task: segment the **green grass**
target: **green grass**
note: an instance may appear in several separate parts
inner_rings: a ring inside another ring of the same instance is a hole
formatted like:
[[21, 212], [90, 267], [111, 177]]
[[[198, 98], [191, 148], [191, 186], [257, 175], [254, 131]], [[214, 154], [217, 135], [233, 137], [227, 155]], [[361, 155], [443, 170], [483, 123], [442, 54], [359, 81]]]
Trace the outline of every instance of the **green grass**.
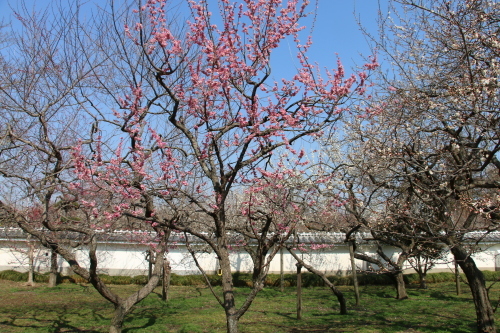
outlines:
[[[411, 299], [400, 301], [394, 299], [395, 291], [391, 286], [362, 286], [361, 306], [355, 308], [352, 286], [340, 286], [348, 300], [349, 315], [339, 316], [337, 300], [325, 287], [304, 288], [302, 321], [296, 319], [295, 288], [289, 287], [282, 293], [277, 289], [270, 287], [261, 292], [250, 309], [240, 321], [240, 332], [245, 333], [265, 333], [288, 332], [292, 333], [323, 332], [475, 332], [475, 315], [474, 306], [466, 285], [462, 285], [463, 295], [456, 297], [453, 283], [431, 283], [428, 290], [419, 290], [411, 286], [408, 290]], [[40, 284], [35, 287], [26, 287], [22, 283], [0, 280], [0, 332], [107, 332], [113, 308], [94, 289], [72, 284], [62, 284], [52, 290]], [[158, 294], [153, 294], [136, 306], [132, 314], [127, 317], [124, 327], [124, 332], [212, 333], [225, 331], [225, 317], [222, 309], [215, 300], [208, 289], [202, 286], [171, 286], [171, 300], [167, 303], [162, 302]], [[124, 295], [138, 289], [137, 285], [118, 285], [112, 287]], [[249, 288], [237, 288], [236, 293], [239, 303], [248, 292]], [[500, 285], [491, 289], [491, 298], [497, 300], [500, 295]]]

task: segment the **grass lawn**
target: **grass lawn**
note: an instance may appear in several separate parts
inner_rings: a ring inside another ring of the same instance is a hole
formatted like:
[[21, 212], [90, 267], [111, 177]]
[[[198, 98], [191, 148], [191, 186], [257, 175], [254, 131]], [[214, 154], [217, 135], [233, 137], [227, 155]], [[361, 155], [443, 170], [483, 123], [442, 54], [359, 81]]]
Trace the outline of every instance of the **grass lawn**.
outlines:
[[[475, 332], [475, 312], [473, 303], [466, 285], [462, 285], [463, 295], [456, 296], [453, 283], [430, 284], [429, 290], [420, 290], [410, 286], [408, 290], [411, 299], [400, 301], [394, 299], [395, 292], [391, 286], [371, 286], [361, 287], [362, 298], [360, 307], [355, 307], [352, 286], [339, 287], [347, 296], [349, 315], [339, 316], [336, 299], [328, 289], [319, 287], [303, 289], [303, 311], [302, 320], [296, 320], [295, 288], [287, 288], [284, 293], [272, 288], [263, 290], [240, 322], [241, 333], [317, 332]], [[93, 288], [72, 284], [63, 284], [51, 290], [40, 284], [35, 287], [26, 287], [22, 283], [0, 280], [0, 332], [107, 332], [113, 308]], [[178, 332], [182, 333], [225, 332], [225, 319], [222, 308], [216, 302], [208, 288], [171, 286], [171, 300], [167, 303], [162, 302], [158, 294], [153, 294], [136, 306], [132, 314], [127, 317], [123, 332]], [[498, 300], [500, 295], [500, 284], [490, 290], [491, 300]], [[120, 292], [127, 293], [139, 287], [134, 285], [114, 287]], [[237, 288], [237, 297], [243, 297], [249, 289]]]

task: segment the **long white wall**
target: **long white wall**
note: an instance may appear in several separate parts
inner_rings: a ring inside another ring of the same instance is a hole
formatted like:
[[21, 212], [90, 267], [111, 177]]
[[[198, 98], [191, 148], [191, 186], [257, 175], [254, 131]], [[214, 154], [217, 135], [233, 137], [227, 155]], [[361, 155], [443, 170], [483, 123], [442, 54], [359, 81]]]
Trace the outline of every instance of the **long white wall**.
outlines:
[[[146, 275], [148, 270], [148, 263], [146, 259], [146, 246], [127, 243], [109, 243], [100, 245], [98, 253], [99, 265], [100, 272], [111, 275]], [[350, 269], [350, 260], [347, 246], [342, 244], [335, 247], [302, 253], [298, 252], [303, 259], [318, 269], [328, 274], [343, 274]], [[14, 269], [20, 271], [26, 271], [28, 267], [28, 243], [24, 241], [0, 241], [0, 270]], [[173, 272], [177, 274], [198, 274], [199, 271], [191, 257], [184, 247], [180, 246], [169, 250], [168, 256]], [[473, 255], [479, 268], [483, 270], [493, 270], [500, 269], [500, 244], [484, 244], [482, 250]], [[245, 251], [233, 251], [231, 257], [233, 271], [251, 272], [253, 266], [251, 258]], [[34, 248], [36, 272], [47, 272], [50, 262], [50, 254], [48, 250], [37, 244]], [[198, 254], [197, 257], [204, 270], [210, 273], [217, 273], [218, 263], [215, 254], [204, 252]], [[292, 273], [296, 271], [296, 261], [287, 251], [283, 251], [283, 264], [285, 272]], [[454, 264], [450, 253], [447, 258], [440, 261], [435, 266], [434, 271], [451, 271]], [[280, 273], [280, 251], [270, 264], [270, 273]], [[74, 249], [81, 264], [88, 267], [88, 260], [85, 249]], [[60, 271], [64, 274], [69, 274], [69, 265], [61, 259], [59, 259]], [[375, 256], [375, 248], [364, 244], [361, 248], [368, 254]], [[363, 270], [368, 268], [367, 262], [356, 260], [357, 268]], [[386, 254], [395, 257], [397, 253], [396, 249], [388, 247], [384, 249]], [[411, 267], [407, 264], [407, 271], [411, 273]]]

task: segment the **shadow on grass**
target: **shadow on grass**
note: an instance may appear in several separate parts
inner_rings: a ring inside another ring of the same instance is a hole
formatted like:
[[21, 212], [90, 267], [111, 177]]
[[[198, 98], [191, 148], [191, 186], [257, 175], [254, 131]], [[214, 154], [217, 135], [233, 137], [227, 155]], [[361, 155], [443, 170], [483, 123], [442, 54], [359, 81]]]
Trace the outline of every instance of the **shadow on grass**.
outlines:
[[[45, 308], [38, 307], [23, 315], [12, 315], [9, 322], [6, 321], [0, 322], [0, 325], [4, 325], [11, 327], [20, 328], [27, 332], [35, 332], [41, 329], [50, 329], [50, 332], [58, 333], [61, 332], [75, 332], [98, 333], [102, 330], [84, 329], [80, 328], [70, 323], [71, 322], [67, 318], [83, 317], [78, 311], [69, 311], [66, 306], [56, 308], [52, 309], [52, 313], [56, 314], [56, 318], [44, 319], [47, 312]], [[29, 325], [25, 325], [15, 322], [26, 320], [26, 319], [33, 323]]]
[[294, 329], [290, 330], [290, 333], [300, 333], [317, 332], [331, 332], [333, 331], [329, 328], [321, 328], [309, 327], [307, 328], [292, 328]]
[[[312, 332], [358, 332], [360, 327], [369, 327], [376, 332], [385, 332], [389, 333], [402, 332], [438, 332], [461, 333], [474, 332], [476, 328], [473, 318], [461, 316], [458, 312], [455, 316], [445, 314], [433, 308], [426, 308], [427, 299], [415, 296], [415, 302], [408, 300], [399, 301], [387, 292], [379, 291], [372, 291], [371, 295], [379, 300], [365, 299], [365, 306], [361, 305], [357, 307], [350, 305], [348, 311], [348, 315], [339, 315], [335, 307], [331, 312], [323, 313], [312, 313], [306, 310], [306, 318], [302, 321], [296, 319], [296, 312], [274, 312], [275, 315], [285, 318], [288, 322], [285, 326], [289, 328], [289, 332], [301, 333]], [[464, 299], [451, 296], [441, 293], [437, 297], [431, 293], [423, 293], [421, 296], [448, 301], [463, 302]], [[409, 312], [412, 316], [408, 317]]]
[[[125, 321], [124, 326], [126, 326], [123, 330], [124, 333], [129, 332], [141, 332], [140, 329], [145, 329], [152, 326], [156, 324], [157, 318], [157, 316], [152, 314], [150, 310], [148, 309], [144, 309], [146, 310], [138, 311], [134, 311], [133, 315], [129, 315], [127, 319]], [[136, 319], [135, 318], [147, 319], [147, 322], [145, 324], [138, 326], [130, 326], [126, 324], [132, 322]]]
[[430, 332], [467, 333], [474, 332], [476, 328], [474, 323], [466, 324], [455, 324], [451, 323], [445, 327], [441, 325], [435, 325], [427, 323], [409, 323], [405, 320], [386, 320], [380, 323], [380, 319], [376, 319], [375, 322], [368, 319], [366, 320], [357, 320], [342, 322], [337, 321], [330, 318], [324, 318], [323, 323], [314, 324], [301, 327], [298, 320], [295, 324], [290, 324], [286, 326], [290, 329], [289, 332], [297, 333], [316, 332], [357, 332], [360, 327], [370, 327], [375, 332], [399, 333], [406, 332]]
[[464, 298], [458, 297], [454, 295], [450, 295], [446, 293], [439, 291], [434, 291], [429, 293], [430, 297], [434, 298], [435, 299], [448, 301], [453, 302], [465, 302], [469, 303], [471, 300], [467, 298]]
[[296, 312], [275, 312], [276, 315], [286, 318], [290, 320], [295, 320], [297, 319], [297, 315]]
[[[66, 332], [81, 332], [96, 333], [101, 331], [99, 331], [86, 329], [82, 329], [70, 323], [69, 317], [73, 320], [77, 317], [84, 317], [78, 310], [74, 310], [73, 306], [62, 306], [56, 309], [58, 314], [57, 319], [53, 320], [50, 326], [54, 328], [53, 333]], [[91, 311], [95, 312], [96, 310]]]

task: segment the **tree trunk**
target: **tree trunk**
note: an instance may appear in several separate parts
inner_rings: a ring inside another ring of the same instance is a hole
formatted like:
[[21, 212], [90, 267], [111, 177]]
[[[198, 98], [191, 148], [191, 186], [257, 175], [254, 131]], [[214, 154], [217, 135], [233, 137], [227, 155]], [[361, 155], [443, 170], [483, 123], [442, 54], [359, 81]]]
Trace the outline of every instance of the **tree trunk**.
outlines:
[[280, 291], [283, 292], [284, 292], [284, 260], [283, 251], [283, 247], [281, 247], [280, 250]]
[[238, 319], [236, 315], [234, 315], [228, 314], [226, 311], [227, 330], [227, 333], [237, 333], [238, 331]]
[[311, 265], [307, 264], [302, 260], [289, 248], [288, 249], [289, 253], [298, 261], [297, 265], [301, 264], [301, 267], [305, 267], [308, 271], [321, 277], [325, 284], [330, 288], [337, 298], [340, 306], [340, 315], [347, 315], [347, 306], [345, 298], [342, 292], [337, 288], [336, 288], [334, 284], [329, 281], [325, 274], [320, 271], [315, 269]]
[[397, 293], [396, 299], [402, 300], [404, 299], [408, 299], [408, 294], [407, 294], [404, 280], [404, 276], [402, 271], [401, 271], [394, 273], [394, 277], [396, 285], [396, 289]]
[[27, 285], [30, 286], [34, 286], [34, 251], [34, 244], [30, 243], [28, 245], [28, 278]]
[[458, 295], [462, 294], [461, 293], [460, 276], [459, 267], [457, 260], [455, 260], [455, 276], [456, 294]]
[[58, 265], [57, 264], [57, 253], [53, 250], [51, 250], [51, 254], [50, 269], [48, 287], [54, 288], [57, 284]]
[[488, 295], [483, 274], [477, 267], [474, 261], [463, 247], [459, 245], [451, 246], [451, 251], [466, 277], [470, 287], [475, 306], [477, 318], [477, 333], [496, 333], [496, 330], [494, 322], [494, 313]]
[[358, 306], [360, 305], [360, 300], [359, 287], [357, 277], [357, 276], [354, 253], [354, 241], [349, 241], [349, 248], [351, 264], [352, 271], [353, 283], [355, 294], [355, 305]]
[[223, 302], [223, 306], [225, 311], [227, 324], [227, 333], [238, 333], [238, 323], [239, 317], [237, 316], [237, 312], [235, 303], [233, 283], [230, 264], [229, 255], [228, 251], [223, 247], [223, 249], [221, 252], [221, 256], [219, 259], [222, 276]]
[[147, 256], [148, 258], [148, 280], [150, 280], [152, 276], [154, 258], [154, 254], [153, 250], [150, 249]]
[[297, 319], [299, 320], [301, 319], [302, 301], [302, 280], [301, 271], [302, 265], [299, 263], [296, 264], [297, 268]]
[[155, 258], [154, 267], [151, 278], [146, 284], [137, 291], [130, 295], [124, 299], [117, 297], [114, 300], [115, 309], [114, 316], [112, 319], [110, 327], [110, 333], [121, 333], [125, 317], [131, 310], [135, 305], [146, 297], [157, 287], [161, 277], [161, 271], [163, 267], [163, 258], [161, 250]]
[[426, 275], [428, 274], [421, 271], [418, 271], [419, 277], [419, 288], [422, 289], [426, 289], [428, 288], [426, 282]]
[[[332, 291], [336, 296], [340, 306], [340, 314], [342, 315], [346, 315], [347, 313], [347, 305], [346, 300], [342, 292], [338, 289], [331, 283], [327, 283], [327, 284]], [[327, 278], [326, 281], [329, 281]]]
[[110, 331], [110, 333], [120, 333], [122, 332], [122, 328], [125, 317], [128, 311], [120, 304], [114, 306], [115, 307], [114, 316], [111, 322]]
[[408, 251], [403, 249], [403, 253], [400, 254], [395, 265], [393, 263], [393, 267], [395, 268], [395, 276], [397, 294], [396, 299], [400, 300], [407, 299], [408, 299], [408, 295], [406, 289], [405, 283], [404, 281], [403, 266], [406, 261], [408, 257], [407, 252], [408, 254]]
[[164, 263], [163, 269], [162, 288], [162, 300], [164, 301], [168, 301], [171, 272], [171, 267], [168, 260], [165, 260]]

